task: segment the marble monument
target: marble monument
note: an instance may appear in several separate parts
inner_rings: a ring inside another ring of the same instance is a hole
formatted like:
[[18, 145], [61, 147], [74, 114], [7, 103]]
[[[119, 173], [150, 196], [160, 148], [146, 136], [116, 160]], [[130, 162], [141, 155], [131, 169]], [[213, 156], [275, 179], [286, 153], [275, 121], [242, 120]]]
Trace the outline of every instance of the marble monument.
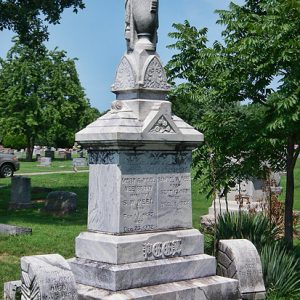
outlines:
[[[156, 300], [162, 299], [207, 300], [238, 300], [240, 295], [238, 280], [216, 276], [217, 258], [204, 254], [204, 239], [202, 234], [192, 226], [191, 178], [190, 169], [193, 149], [203, 142], [204, 136], [181, 119], [172, 114], [171, 104], [166, 97], [170, 89], [163, 66], [156, 51], [159, 0], [125, 0], [126, 11], [125, 34], [127, 49], [117, 69], [116, 78], [111, 90], [117, 95], [109, 112], [76, 134], [76, 141], [89, 151], [89, 183], [87, 231], [80, 234], [76, 239], [75, 251], [76, 257], [65, 262], [59, 257], [51, 265], [58, 266], [57, 274], [61, 275], [65, 269], [68, 276], [60, 279], [63, 291], [69, 291], [66, 285], [71, 284], [70, 299], [87, 300], [110, 300], [125, 299]], [[25, 295], [30, 293], [33, 279], [27, 274], [27, 265], [22, 263], [22, 284]], [[51, 267], [47, 276], [54, 281], [56, 270]], [[77, 296], [73, 292], [73, 283], [70, 268], [77, 284]], [[38, 273], [43, 283], [44, 275], [36, 269], [29, 275]], [[27, 259], [35, 265], [35, 257]]]
[[89, 186], [88, 231], [80, 234], [76, 239], [76, 257], [68, 261], [79, 285], [79, 299], [158, 299], [159, 295], [164, 299], [174, 299], [183, 295], [188, 295], [183, 299], [219, 299], [222, 292], [222, 299], [238, 299], [239, 294], [237, 281], [216, 276], [216, 258], [204, 254], [203, 235], [192, 227], [191, 179], [190, 170], [193, 149], [203, 142], [203, 135], [181, 119], [172, 114], [171, 103], [166, 99], [170, 89], [163, 65], [156, 51], [159, 0], [126, 0], [125, 35], [127, 50], [118, 67], [112, 91], [117, 96], [109, 112], [76, 134], [76, 141], [89, 151]]

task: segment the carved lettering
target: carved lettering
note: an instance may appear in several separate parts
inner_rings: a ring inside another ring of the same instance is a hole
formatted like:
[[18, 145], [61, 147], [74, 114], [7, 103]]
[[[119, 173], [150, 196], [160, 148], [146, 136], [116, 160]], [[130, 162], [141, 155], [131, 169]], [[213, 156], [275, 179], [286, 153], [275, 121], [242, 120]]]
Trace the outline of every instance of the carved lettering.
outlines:
[[143, 251], [144, 257], [146, 260], [152, 257], [156, 259], [162, 258], [166, 258], [171, 257], [180, 256], [182, 251], [181, 246], [181, 240], [172, 240], [174, 241], [158, 242], [153, 244], [151, 243], [144, 243], [143, 246]]
[[[167, 222], [171, 224], [176, 224], [182, 215], [183, 217], [189, 214], [191, 209], [191, 188], [190, 190], [191, 181], [189, 173], [173, 173], [169, 174], [137, 175], [123, 175], [121, 181], [121, 213], [123, 217], [121, 220], [121, 224], [125, 232], [144, 231], [152, 231], [165, 224], [169, 226]], [[166, 215], [172, 215], [178, 218], [174, 221], [173, 219], [165, 220]]]

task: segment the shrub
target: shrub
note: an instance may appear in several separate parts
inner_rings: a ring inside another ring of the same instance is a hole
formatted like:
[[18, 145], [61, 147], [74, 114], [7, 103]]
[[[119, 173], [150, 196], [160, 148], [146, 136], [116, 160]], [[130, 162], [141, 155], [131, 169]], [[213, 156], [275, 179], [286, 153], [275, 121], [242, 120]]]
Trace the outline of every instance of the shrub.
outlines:
[[261, 213], [251, 214], [244, 212], [240, 212], [238, 213], [224, 213], [223, 215], [219, 215], [217, 219], [216, 234], [217, 240], [226, 239], [248, 239], [255, 245], [259, 252], [261, 248], [265, 245], [278, 239], [280, 235], [280, 231], [278, 227], [274, 223], [270, 222], [266, 216]]
[[268, 292], [269, 298], [274, 299], [279, 299], [285, 297], [288, 299], [300, 299], [300, 261], [296, 258], [294, 254], [288, 251], [281, 243], [278, 242], [272, 245], [264, 245], [261, 251], [261, 258], [265, 285]]

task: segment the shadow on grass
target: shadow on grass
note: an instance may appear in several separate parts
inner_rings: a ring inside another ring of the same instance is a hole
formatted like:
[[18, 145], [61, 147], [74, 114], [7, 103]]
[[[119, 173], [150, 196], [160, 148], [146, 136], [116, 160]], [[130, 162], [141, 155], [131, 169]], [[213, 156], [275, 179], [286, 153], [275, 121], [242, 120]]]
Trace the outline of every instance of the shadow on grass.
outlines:
[[[87, 186], [78, 187], [70, 186], [61, 186], [54, 188], [46, 188], [42, 186], [34, 186], [33, 190], [39, 190], [43, 192], [32, 193], [32, 198], [33, 208], [29, 209], [22, 209], [14, 211], [9, 209], [10, 193], [11, 186], [7, 185], [6, 187], [0, 189], [0, 223], [13, 224], [23, 223], [26, 224], [46, 224], [68, 226], [77, 225], [82, 226], [87, 223], [87, 216], [88, 190]], [[50, 190], [60, 190], [73, 192], [77, 194], [77, 207], [76, 212], [65, 216], [55, 216], [40, 210], [44, 207], [44, 200], [46, 199], [47, 195]]]

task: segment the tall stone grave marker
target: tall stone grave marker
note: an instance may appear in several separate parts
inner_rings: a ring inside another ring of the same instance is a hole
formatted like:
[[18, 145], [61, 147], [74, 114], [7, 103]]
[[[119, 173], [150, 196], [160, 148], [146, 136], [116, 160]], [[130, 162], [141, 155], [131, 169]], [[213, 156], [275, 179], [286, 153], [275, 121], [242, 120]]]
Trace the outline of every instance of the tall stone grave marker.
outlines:
[[216, 276], [216, 259], [203, 253], [203, 235], [192, 227], [191, 178], [190, 173], [191, 151], [203, 141], [203, 135], [179, 118], [171, 114], [171, 102], [165, 101], [169, 88], [165, 72], [156, 50], [158, 19], [158, 0], [126, 0], [126, 10], [125, 35], [127, 43], [127, 51], [120, 62], [112, 90], [117, 96], [109, 112], [76, 134], [76, 141], [88, 149], [90, 166], [89, 185], [88, 231], [80, 234], [76, 240], [76, 258], [69, 261], [77, 283], [81, 284], [79, 290], [79, 299], [158, 299], [160, 294], [163, 299], [227, 299], [233, 300], [238, 299], [238, 282], [233, 279], [226, 279]]
[[11, 200], [9, 206], [10, 209], [19, 209], [28, 208], [32, 207], [31, 198], [31, 179], [26, 177], [18, 176], [13, 176], [11, 180]]

